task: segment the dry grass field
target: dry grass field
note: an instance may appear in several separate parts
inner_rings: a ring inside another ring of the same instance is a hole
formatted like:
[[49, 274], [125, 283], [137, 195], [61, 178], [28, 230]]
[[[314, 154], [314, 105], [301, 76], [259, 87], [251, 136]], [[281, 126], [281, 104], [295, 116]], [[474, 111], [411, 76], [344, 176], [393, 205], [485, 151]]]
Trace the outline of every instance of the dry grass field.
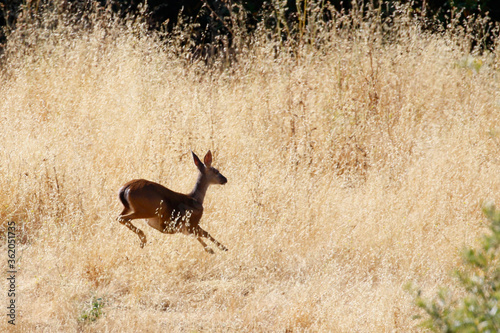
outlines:
[[[419, 332], [420, 328], [412, 316], [418, 312], [404, 286], [411, 281], [431, 295], [438, 287], [454, 283], [450, 271], [461, 264], [460, 250], [475, 243], [486, 225], [480, 209], [486, 201], [500, 200], [500, 40], [492, 52], [470, 53], [472, 34], [458, 26], [441, 33], [423, 32], [418, 22], [404, 15], [395, 16], [383, 36], [380, 22], [368, 19], [355, 23], [354, 17], [339, 16], [334, 27], [317, 27], [317, 43], [288, 46], [258, 30], [250, 42], [239, 44], [238, 59], [227, 66], [194, 61], [175, 41], [167, 45], [137, 24], [117, 22], [105, 14], [94, 15], [89, 26], [63, 18], [21, 24], [8, 40], [0, 70], [0, 226], [4, 234], [0, 250], [3, 273], [7, 271], [7, 221], [16, 221], [16, 326], [9, 325], [3, 313], [0, 331], [39, 332]], [[195, 239], [181, 234], [163, 235], [139, 220], [134, 223], [147, 234], [148, 244], [141, 250], [139, 237], [115, 220], [123, 208], [116, 193], [122, 184], [134, 178], [146, 178], [185, 194], [193, 188], [197, 175], [190, 149], [202, 157], [211, 148], [215, 165], [228, 180], [228, 184], [208, 189], [201, 226], [230, 249], [207, 254]], [[3, 287], [0, 301], [6, 314], [7, 292]]]

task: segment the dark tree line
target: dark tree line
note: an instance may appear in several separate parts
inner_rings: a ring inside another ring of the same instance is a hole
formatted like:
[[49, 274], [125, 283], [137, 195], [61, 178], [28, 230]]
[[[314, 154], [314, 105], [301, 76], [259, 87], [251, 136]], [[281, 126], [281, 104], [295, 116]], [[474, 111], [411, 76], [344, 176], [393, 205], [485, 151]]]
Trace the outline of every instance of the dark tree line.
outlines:
[[[245, 25], [250, 31], [258, 23], [264, 21], [273, 12], [278, 1], [268, 0], [152, 0], [147, 0], [147, 6], [143, 7], [146, 0], [0, 0], [0, 50], [6, 40], [9, 30], [14, 28], [20, 13], [24, 11], [36, 11], [46, 5], [57, 2], [68, 10], [76, 13], [88, 10], [93, 7], [96, 3], [111, 10], [121, 16], [140, 14], [145, 16], [149, 29], [156, 30], [160, 29], [171, 30], [177, 23], [179, 18], [186, 22], [196, 23], [198, 28], [193, 39], [196, 44], [212, 43], [217, 37], [224, 36], [230, 40], [232, 38], [230, 30], [225, 23], [230, 15], [240, 11], [245, 11], [246, 20]], [[410, 3], [417, 14], [429, 17], [436, 18], [445, 24], [450, 10], [462, 11], [464, 17], [472, 15], [488, 15], [493, 21], [500, 22], [500, 7], [497, 0], [416, 0], [409, 2], [409, 0], [402, 0], [398, 2]], [[309, 0], [308, 3], [324, 3], [325, 12], [324, 19], [328, 20], [330, 16], [327, 8], [334, 8], [338, 11], [349, 11], [354, 7], [371, 6], [376, 8], [380, 5], [383, 15], [389, 15], [394, 1], [382, 0], [356, 0], [352, 1], [332, 0]], [[289, 21], [296, 21], [298, 10], [297, 6], [305, 3], [293, 0], [287, 0], [284, 13]]]

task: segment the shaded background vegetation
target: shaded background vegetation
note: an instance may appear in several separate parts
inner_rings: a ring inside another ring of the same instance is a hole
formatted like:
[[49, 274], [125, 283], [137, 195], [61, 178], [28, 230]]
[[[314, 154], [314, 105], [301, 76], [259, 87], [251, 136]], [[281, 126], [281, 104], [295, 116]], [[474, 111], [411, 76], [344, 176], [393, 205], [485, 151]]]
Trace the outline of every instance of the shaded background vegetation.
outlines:
[[[436, 29], [435, 22], [439, 22], [445, 27], [455, 13], [460, 13], [466, 18], [475, 15], [488, 16], [495, 22], [500, 21], [500, 6], [496, 5], [493, 0], [435, 0], [397, 1], [358, 0], [352, 1], [332, 0], [314, 1], [272, 0], [221, 1], [213, 0], [183, 0], [179, 1], [153, 0], [148, 1], [140, 0], [66, 0], [63, 7], [71, 13], [83, 13], [98, 4], [111, 10], [122, 17], [129, 16], [140, 16], [146, 19], [148, 28], [152, 30], [164, 30], [171, 31], [180, 19], [184, 22], [194, 23], [196, 28], [191, 30], [191, 40], [197, 45], [211, 44], [216, 43], [222, 38], [227, 38], [229, 45], [234, 36], [230, 26], [231, 14], [244, 14], [246, 29], [253, 30], [258, 23], [263, 23], [268, 28], [275, 29], [280, 25], [276, 23], [276, 14], [283, 14], [285, 20], [291, 24], [296, 23], [301, 19], [300, 13], [312, 5], [321, 8], [323, 19], [327, 21], [332, 19], [332, 9], [339, 12], [368, 7], [379, 8], [383, 15], [390, 15], [394, 10], [394, 3], [405, 3], [411, 6], [416, 14], [426, 18], [433, 18], [431, 29]], [[0, 5], [0, 28], [0, 48], [5, 43], [8, 32], [15, 27], [17, 21], [31, 15], [35, 15], [45, 6], [49, 6], [58, 1], [44, 0], [1, 0]]]

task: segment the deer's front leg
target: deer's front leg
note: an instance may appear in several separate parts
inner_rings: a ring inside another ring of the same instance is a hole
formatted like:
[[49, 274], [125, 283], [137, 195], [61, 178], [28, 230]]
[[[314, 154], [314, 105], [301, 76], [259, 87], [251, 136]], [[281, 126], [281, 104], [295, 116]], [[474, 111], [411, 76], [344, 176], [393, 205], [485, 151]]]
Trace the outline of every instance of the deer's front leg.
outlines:
[[214, 251], [209, 247], [207, 245], [201, 238], [197, 236], [197, 239], [201, 244], [204, 248], [206, 252], [208, 252], [210, 254], [214, 254]]
[[198, 226], [194, 233], [201, 244], [204, 245], [205, 249], [207, 248], [206, 245], [201, 238], [202, 237], [209, 239], [211, 241], [223, 251], [228, 251], [228, 249], [223, 245], [216, 240], [207, 232], [200, 227]]

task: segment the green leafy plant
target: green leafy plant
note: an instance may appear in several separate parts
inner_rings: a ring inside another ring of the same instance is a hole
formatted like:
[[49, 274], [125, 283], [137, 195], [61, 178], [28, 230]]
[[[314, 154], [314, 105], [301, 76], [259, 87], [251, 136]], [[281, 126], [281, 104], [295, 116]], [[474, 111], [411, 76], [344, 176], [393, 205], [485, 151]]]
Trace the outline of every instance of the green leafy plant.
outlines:
[[103, 309], [104, 303], [104, 302], [102, 298], [97, 298], [93, 296], [90, 303], [88, 308], [84, 310], [81, 316], [80, 317], [80, 321], [85, 322], [93, 322], [100, 318], [103, 314], [102, 307]]
[[428, 300], [422, 297], [420, 290], [413, 290], [416, 305], [425, 311], [426, 316], [415, 316], [422, 321], [422, 326], [437, 332], [500, 332], [500, 326], [500, 213], [493, 204], [482, 209], [490, 222], [489, 228], [490, 232], [482, 237], [479, 249], [469, 248], [464, 250], [463, 256], [464, 264], [462, 268], [456, 270], [455, 274], [462, 291], [457, 297], [449, 290], [442, 288], [433, 300]]

